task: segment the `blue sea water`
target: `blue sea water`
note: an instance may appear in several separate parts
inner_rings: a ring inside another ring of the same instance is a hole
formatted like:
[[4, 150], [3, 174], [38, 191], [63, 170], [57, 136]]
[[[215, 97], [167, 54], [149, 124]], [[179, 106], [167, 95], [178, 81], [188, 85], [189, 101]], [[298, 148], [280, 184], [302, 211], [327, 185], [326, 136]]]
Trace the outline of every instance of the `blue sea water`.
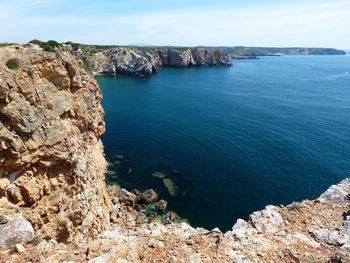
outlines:
[[[279, 205], [318, 197], [328, 186], [350, 176], [350, 56], [298, 56], [264, 57], [258, 60], [246, 60], [234, 61], [234, 67], [221, 67], [178, 69], [165, 69], [149, 78], [125, 76], [105, 76], [96, 78], [103, 92], [103, 105], [105, 110], [106, 132], [102, 137], [107, 158], [114, 162], [116, 154], [126, 155], [129, 159], [118, 168], [118, 174], [107, 178], [108, 182], [116, 182], [129, 189], [136, 188], [143, 190], [150, 188], [156, 189], [161, 197], [169, 201], [169, 207], [181, 216], [189, 219], [192, 225], [209, 228], [218, 227], [222, 230], [229, 230], [238, 218], [246, 219], [252, 211], [259, 210], [270, 204]], [[170, 197], [163, 185], [161, 179], [151, 176], [154, 171], [165, 172], [179, 187], [179, 197]], [[179, 170], [180, 174], [173, 173], [173, 169]]]

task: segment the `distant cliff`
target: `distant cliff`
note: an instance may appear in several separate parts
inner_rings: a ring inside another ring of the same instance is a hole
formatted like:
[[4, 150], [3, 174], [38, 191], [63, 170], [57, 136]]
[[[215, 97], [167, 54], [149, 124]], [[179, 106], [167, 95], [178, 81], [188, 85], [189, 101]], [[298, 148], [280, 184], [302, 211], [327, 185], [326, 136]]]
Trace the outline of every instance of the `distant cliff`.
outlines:
[[246, 47], [242, 46], [232, 47], [225, 47], [204, 47], [208, 49], [220, 50], [232, 57], [237, 56], [267, 56], [290, 55], [345, 55], [346, 53], [342, 50], [331, 48], [305, 48], [299, 47], [285, 48], [263, 47]]
[[211, 50], [200, 48], [176, 48], [172, 49], [162, 48], [148, 48], [126, 47], [118, 47], [95, 53], [87, 59], [91, 69], [94, 74], [124, 74], [145, 76], [149, 76], [163, 67], [180, 68], [199, 66], [228, 66], [232, 65], [230, 57], [219, 50]]

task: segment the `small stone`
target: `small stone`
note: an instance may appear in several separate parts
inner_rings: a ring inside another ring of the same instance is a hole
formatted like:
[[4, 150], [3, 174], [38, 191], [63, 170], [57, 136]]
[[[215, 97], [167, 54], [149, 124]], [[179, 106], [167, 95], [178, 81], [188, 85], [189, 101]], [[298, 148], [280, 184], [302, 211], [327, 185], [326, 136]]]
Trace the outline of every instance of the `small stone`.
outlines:
[[25, 247], [24, 246], [20, 244], [16, 244], [15, 247], [17, 252], [20, 253], [24, 252], [25, 251]]

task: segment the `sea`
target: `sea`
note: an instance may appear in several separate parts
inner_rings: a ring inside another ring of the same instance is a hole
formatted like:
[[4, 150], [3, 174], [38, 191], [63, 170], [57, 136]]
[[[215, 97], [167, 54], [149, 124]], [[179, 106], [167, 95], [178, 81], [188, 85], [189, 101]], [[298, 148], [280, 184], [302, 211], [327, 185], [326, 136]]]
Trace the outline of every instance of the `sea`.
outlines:
[[[261, 57], [255, 60], [233, 60], [233, 67], [211, 67], [176, 69], [165, 68], [148, 78], [121, 75], [95, 77], [103, 92], [103, 106], [105, 110], [106, 131], [102, 138], [110, 165], [106, 180], [111, 184], [116, 183], [127, 189], [155, 189], [161, 198], [167, 200], [169, 209], [188, 219], [192, 226], [210, 229], [217, 227], [224, 231], [229, 230], [238, 218], [247, 219], [251, 212], [262, 209], [267, 205], [286, 205], [294, 201], [316, 198], [330, 186], [350, 176], [350, 56], [307, 55], [302, 56]], [[153, 177], [154, 172], [160, 172], [173, 182], [174, 193], [169, 193], [161, 178]]]

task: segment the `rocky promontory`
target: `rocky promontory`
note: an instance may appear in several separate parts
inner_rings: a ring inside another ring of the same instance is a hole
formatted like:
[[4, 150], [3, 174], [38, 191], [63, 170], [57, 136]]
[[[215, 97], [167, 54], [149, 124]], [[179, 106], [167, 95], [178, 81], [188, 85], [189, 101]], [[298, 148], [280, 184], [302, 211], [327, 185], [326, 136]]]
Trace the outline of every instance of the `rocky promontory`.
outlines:
[[[66, 44], [48, 52], [33, 44], [0, 47], [0, 262], [13, 263], [25, 262], [126, 263], [136, 262], [245, 263], [279, 262], [350, 263], [350, 179], [346, 179], [330, 188], [318, 198], [284, 206], [266, 206], [263, 210], [254, 212], [249, 217], [232, 222], [233, 229], [223, 234], [218, 228], [210, 230], [192, 227], [187, 223], [179, 221], [175, 212], [166, 212], [167, 202], [159, 199], [157, 193], [150, 189], [143, 192], [136, 190], [130, 192], [117, 186], [105, 186], [106, 162], [100, 137], [104, 131], [103, 112], [100, 102], [102, 97], [100, 89], [93, 78], [84, 68], [81, 51]], [[159, 211], [163, 216], [153, 215], [150, 207]], [[178, 59], [190, 63], [184, 56]], [[209, 59], [199, 63], [214, 63]], [[160, 61], [151, 63], [164, 63]]]
[[219, 50], [211, 50], [200, 48], [195, 48], [189, 49], [185, 48], [171, 49], [162, 49], [127, 47], [117, 47], [94, 54], [88, 58], [89, 64], [91, 69], [94, 74], [124, 74], [145, 76], [149, 76], [163, 67], [179, 68], [207, 66], [228, 66], [232, 65], [230, 57]]
[[0, 208], [11, 213], [21, 211], [32, 224], [36, 230], [40, 229], [43, 236], [63, 241], [71, 241], [79, 235], [95, 235], [109, 226], [109, 209], [111, 205], [105, 190], [104, 176], [106, 169], [106, 163], [103, 153], [103, 147], [100, 137], [104, 130], [104, 112], [100, 104], [102, 97], [101, 91], [93, 77], [83, 69], [80, 59], [81, 52], [68, 46], [62, 46], [54, 52], [46, 52], [37, 45], [27, 44], [0, 48]]

